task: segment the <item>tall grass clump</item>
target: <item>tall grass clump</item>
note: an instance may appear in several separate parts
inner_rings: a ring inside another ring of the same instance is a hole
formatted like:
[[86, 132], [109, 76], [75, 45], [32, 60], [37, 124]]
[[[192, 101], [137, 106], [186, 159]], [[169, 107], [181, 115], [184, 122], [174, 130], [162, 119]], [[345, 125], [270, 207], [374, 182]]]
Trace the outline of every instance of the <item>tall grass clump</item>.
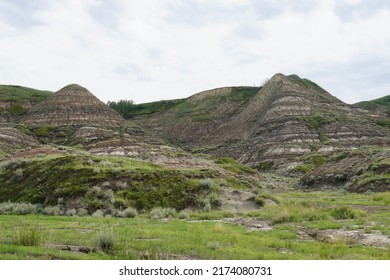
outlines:
[[342, 207], [338, 207], [331, 210], [331, 216], [336, 219], [338, 220], [347, 219], [354, 219], [358, 217], [359, 217], [360, 213], [356, 210], [351, 208], [348, 206], [340, 206]]
[[108, 253], [114, 250], [115, 249], [116, 241], [117, 241], [112, 229], [110, 230], [100, 231], [95, 238], [95, 244], [96, 248], [106, 253]]
[[26, 246], [37, 246], [41, 244], [43, 240], [43, 232], [41, 229], [34, 227], [30, 227], [26, 228], [20, 228], [14, 232], [13, 243], [17, 245]]
[[287, 200], [282, 203], [273, 205], [265, 205], [259, 215], [262, 219], [271, 220], [275, 224], [294, 222], [309, 221], [314, 221], [325, 220], [329, 219], [329, 214], [325, 208], [319, 207], [314, 204], [308, 203], [304, 201], [302, 202], [296, 202]]

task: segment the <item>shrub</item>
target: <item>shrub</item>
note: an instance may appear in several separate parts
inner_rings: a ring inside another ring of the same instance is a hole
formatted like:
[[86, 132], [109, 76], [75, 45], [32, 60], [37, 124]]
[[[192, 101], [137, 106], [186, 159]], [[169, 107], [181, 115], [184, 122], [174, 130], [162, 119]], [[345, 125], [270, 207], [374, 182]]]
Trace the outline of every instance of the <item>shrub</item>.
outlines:
[[129, 207], [125, 209], [124, 212], [124, 216], [127, 218], [133, 218], [137, 216], [138, 214], [137, 210], [136, 209], [132, 207]]
[[110, 189], [104, 192], [104, 198], [108, 201], [113, 204], [115, 203], [115, 196], [113, 190]]
[[22, 178], [23, 176], [23, 169], [19, 168], [17, 169], [12, 173], [17, 177]]
[[205, 179], [199, 180], [199, 186], [203, 188], [211, 188], [212, 184], [213, 184], [212, 180], [209, 178]]
[[211, 204], [209, 200], [206, 200], [204, 204], [203, 210], [206, 212], [210, 212], [212, 208]]
[[208, 200], [209, 202], [213, 208], [217, 208], [221, 206], [222, 203], [220, 199], [219, 198], [217, 193], [214, 192], [212, 193], [208, 196]]
[[124, 211], [116, 211], [114, 216], [116, 217], [123, 218], [125, 217], [125, 215]]
[[104, 217], [104, 212], [101, 210], [99, 209], [95, 211], [92, 215], [92, 217], [98, 217], [99, 218]]
[[13, 242], [13, 243], [17, 245], [28, 246], [37, 246], [41, 244], [43, 240], [43, 237], [42, 230], [34, 227], [30, 227], [28, 228], [21, 228], [14, 233]]
[[174, 217], [178, 214], [177, 213], [175, 209], [171, 208], [167, 208], [155, 207], [157, 208], [153, 208], [150, 213], [150, 217], [153, 219], [174, 218], [172, 217]]
[[185, 211], [181, 211], [178, 215], [178, 218], [181, 219], [188, 219], [189, 215], [188, 211], [184, 210]]
[[358, 217], [358, 212], [355, 210], [347, 206], [341, 206], [343, 207], [339, 207], [332, 209], [331, 214], [332, 217], [338, 220], [345, 219], [354, 219]]
[[114, 235], [112, 230], [106, 231], [100, 231], [96, 237], [95, 240], [95, 246], [99, 249], [106, 253], [108, 253], [114, 249], [116, 243], [116, 239]]
[[48, 206], [44, 208], [43, 213], [46, 215], [56, 216], [60, 215], [61, 210], [60, 210], [59, 206]]
[[87, 216], [89, 214], [88, 210], [87, 210], [83, 208], [79, 208], [78, 210], [77, 208], [77, 216], [83, 217], [81, 216]]
[[0, 214], [2, 214], [9, 213], [13, 211], [13, 203], [9, 202], [5, 202], [0, 204]]
[[74, 209], [68, 209], [65, 213], [66, 216], [76, 216], [77, 212], [76, 209], [72, 208]]
[[30, 203], [16, 203], [18, 204], [14, 204], [13, 209], [13, 213], [21, 215], [30, 214], [36, 213], [37, 209], [37, 206]]
[[48, 137], [50, 133], [50, 130], [48, 126], [44, 125], [40, 126], [38, 129], [37, 128], [34, 132], [36, 136], [41, 137]]

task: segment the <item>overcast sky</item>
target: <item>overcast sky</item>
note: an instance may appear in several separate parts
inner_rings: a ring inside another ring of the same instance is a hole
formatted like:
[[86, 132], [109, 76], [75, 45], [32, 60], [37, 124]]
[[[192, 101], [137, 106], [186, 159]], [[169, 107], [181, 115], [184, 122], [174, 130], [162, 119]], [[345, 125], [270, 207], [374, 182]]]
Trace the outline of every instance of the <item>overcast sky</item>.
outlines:
[[295, 74], [312, 80], [334, 95], [348, 103], [390, 95], [390, 1], [384, 0], [184, 0], [0, 0], [0, 84], [13, 84], [55, 91], [70, 83], [77, 83], [87, 88], [103, 101], [125, 99], [131, 99], [138, 103], [160, 100], [186, 97], [200, 91], [217, 87], [235, 85], [259, 85], [276, 73]]

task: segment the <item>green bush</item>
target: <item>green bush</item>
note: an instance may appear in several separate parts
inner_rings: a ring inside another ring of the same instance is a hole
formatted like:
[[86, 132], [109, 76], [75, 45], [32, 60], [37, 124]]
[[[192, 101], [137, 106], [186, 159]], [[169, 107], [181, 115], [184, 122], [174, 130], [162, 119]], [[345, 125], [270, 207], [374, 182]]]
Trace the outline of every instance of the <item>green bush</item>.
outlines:
[[43, 125], [39, 127], [34, 131], [34, 132], [36, 136], [41, 137], [48, 137], [50, 134], [50, 129], [47, 125]]

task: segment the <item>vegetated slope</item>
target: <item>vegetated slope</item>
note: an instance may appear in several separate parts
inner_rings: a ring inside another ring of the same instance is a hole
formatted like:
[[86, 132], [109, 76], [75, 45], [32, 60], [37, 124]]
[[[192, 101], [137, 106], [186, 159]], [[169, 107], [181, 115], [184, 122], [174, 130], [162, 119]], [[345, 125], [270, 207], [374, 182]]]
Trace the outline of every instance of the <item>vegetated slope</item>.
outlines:
[[210, 168], [168, 168], [153, 164], [124, 157], [93, 156], [88, 154], [80, 154], [70, 149], [65, 149], [62, 154], [15, 159], [2, 162], [0, 172], [0, 202], [10, 201], [38, 203], [44, 205], [60, 206], [64, 209], [83, 208], [88, 210], [91, 214], [99, 208], [107, 214], [113, 214], [117, 211], [130, 207], [135, 207], [139, 210], [148, 210], [154, 207], [169, 207], [178, 209], [192, 208], [197, 209], [209, 205], [210, 209], [218, 206], [218, 192], [222, 186], [249, 189], [258, 187], [255, 181], [245, 181], [245, 184], [238, 179], [233, 172], [223, 172]]
[[307, 173], [302, 177], [300, 187], [306, 189], [319, 189], [341, 187], [353, 192], [382, 191], [390, 191], [390, 148], [366, 147], [362, 147], [355, 150], [347, 150], [334, 154], [330, 157], [322, 160], [322, 164]]
[[390, 128], [390, 96], [384, 96], [384, 97], [369, 101], [365, 101], [354, 104], [357, 107], [366, 110], [373, 118], [378, 125], [383, 127]]
[[246, 164], [261, 169], [267, 169], [271, 167], [286, 168], [293, 168], [299, 161], [300, 156], [314, 152], [327, 153], [336, 151], [341, 149], [358, 147], [365, 144], [383, 144], [387, 141], [388, 131], [376, 125], [374, 121], [366, 114], [339, 100], [314, 83], [306, 79], [302, 79], [295, 75], [286, 76], [282, 74], [276, 74], [261, 88], [221, 88], [200, 93], [180, 101], [177, 105], [162, 111], [140, 114], [131, 120], [153, 131], [157, 135], [173, 144], [177, 145], [191, 151], [200, 151], [219, 156], [227, 155], [233, 157]]
[[390, 95], [369, 101], [364, 101], [354, 104], [356, 106], [363, 109], [370, 111], [382, 112], [388, 114], [386, 115], [390, 115]]
[[24, 115], [27, 111], [35, 105], [43, 101], [49, 97], [53, 93], [49, 91], [44, 91], [21, 86], [11, 85], [0, 85], [0, 123], [11, 122], [17, 120], [20, 116]]

